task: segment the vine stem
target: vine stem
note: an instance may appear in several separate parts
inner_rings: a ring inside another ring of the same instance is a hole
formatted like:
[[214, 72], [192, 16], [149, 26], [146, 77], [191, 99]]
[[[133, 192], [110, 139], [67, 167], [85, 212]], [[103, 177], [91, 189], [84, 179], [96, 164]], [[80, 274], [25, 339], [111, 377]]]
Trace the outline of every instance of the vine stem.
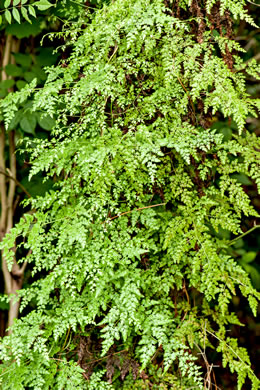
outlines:
[[[248, 366], [251, 372], [253, 372], [251, 368], [248, 364], [248, 363], [244, 361], [228, 343], [221, 339], [213, 333], [207, 329], [206, 328], [206, 332], [217, 339], [218, 341], [223, 343], [224, 342], [225, 344], [233, 353], [242, 363]], [[253, 374], [255, 375], [254, 372]]]
[[247, 2], [257, 7], [260, 7], [260, 5], [256, 3], [249, 0], [247, 0]]
[[102, 223], [107, 223], [112, 220], [120, 217], [121, 216], [128, 214], [134, 211], [139, 211], [145, 209], [166, 205], [166, 203], [159, 203], [161, 204], [152, 205], [139, 208], [135, 209], [125, 212], [122, 213], [107, 219]]
[[260, 225], [256, 225], [254, 226], [250, 229], [239, 236], [235, 238], [228, 243], [228, 246], [234, 245], [232, 244], [236, 242], [236, 241], [249, 234], [256, 229], [260, 227]]
[[7, 171], [8, 173], [5, 172], [0, 169], [0, 174], [1, 174], [14, 181], [15, 181], [16, 185], [20, 187], [22, 191], [26, 194], [28, 198], [31, 198], [31, 195], [30, 194], [22, 184], [14, 177], [13, 177], [11, 172], [8, 168]]

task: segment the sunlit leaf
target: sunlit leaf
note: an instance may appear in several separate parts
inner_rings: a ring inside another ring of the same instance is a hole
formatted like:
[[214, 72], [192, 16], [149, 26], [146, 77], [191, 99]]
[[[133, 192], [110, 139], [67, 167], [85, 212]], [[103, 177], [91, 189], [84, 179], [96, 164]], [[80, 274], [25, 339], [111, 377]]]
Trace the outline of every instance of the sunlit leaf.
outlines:
[[11, 20], [12, 18], [11, 14], [9, 10], [5, 10], [5, 13], [4, 14], [6, 19], [9, 24], [11, 24]]
[[15, 20], [19, 23], [20, 23], [20, 15], [19, 11], [15, 8], [13, 8], [12, 11], [13, 16]]
[[47, 10], [49, 8], [53, 6], [48, 0], [39, 0], [41, 1], [34, 2], [34, 6], [35, 6], [41, 11]]

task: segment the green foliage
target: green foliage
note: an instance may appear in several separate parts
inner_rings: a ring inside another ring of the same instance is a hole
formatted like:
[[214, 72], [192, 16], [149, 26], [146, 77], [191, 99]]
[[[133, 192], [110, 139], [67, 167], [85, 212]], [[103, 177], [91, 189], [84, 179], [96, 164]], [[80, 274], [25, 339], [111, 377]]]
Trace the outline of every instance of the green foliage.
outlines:
[[[247, 352], [237, 344], [237, 340], [226, 336], [231, 324], [240, 324], [229, 305], [239, 288], [256, 316], [258, 293], [252, 286], [246, 269], [254, 255], [246, 254], [238, 264], [230, 250], [233, 241], [218, 232], [225, 231], [236, 237], [242, 233], [241, 222], [245, 216], [258, 216], [243, 188], [243, 180], [250, 180], [260, 186], [260, 173], [257, 155], [260, 146], [259, 139], [245, 127], [248, 116], [256, 116], [260, 101], [252, 99], [246, 91], [245, 72], [257, 74], [256, 63], [243, 64], [238, 56], [232, 56], [231, 50], [239, 50], [238, 44], [213, 21], [210, 12], [228, 29], [232, 23], [231, 15], [253, 23], [243, 7], [245, 2], [238, 1], [204, 2], [201, 8], [188, 1], [178, 2], [182, 15], [174, 14], [172, 2], [137, 0], [118, 0], [86, 14], [84, 24], [64, 32], [65, 45], [71, 55], [58, 65], [47, 68], [47, 79], [43, 87], [35, 92], [36, 78], [20, 91], [9, 95], [0, 104], [7, 127], [12, 128], [12, 121], [18, 121], [25, 132], [33, 132], [38, 120], [42, 127], [52, 131], [50, 140], [28, 140], [27, 149], [32, 155], [31, 177], [45, 171], [47, 178], [56, 176], [55, 188], [27, 202], [34, 211], [33, 215], [26, 215], [5, 238], [2, 245], [11, 269], [14, 243], [18, 238], [21, 248], [32, 250], [27, 258], [36, 281], [20, 292], [22, 311], [30, 302], [35, 308], [16, 322], [11, 335], [3, 339], [0, 351], [3, 389], [13, 389], [13, 370], [16, 370], [16, 388], [53, 389], [107, 389], [188, 388], [204, 389], [203, 375], [198, 356], [204, 348], [213, 348], [222, 353], [224, 366], [237, 373], [239, 390], [248, 375], [254, 390], [260, 385], [252, 370]], [[213, 128], [218, 115], [233, 122], [231, 126]], [[18, 119], [21, 105], [28, 99], [32, 102], [22, 119]], [[31, 66], [31, 61], [18, 56], [21, 66]], [[150, 383], [145, 373], [153, 371], [154, 383]]]
[[[11, 87], [22, 92], [17, 94], [17, 107], [18, 109], [9, 124], [8, 130], [15, 130], [21, 134], [28, 134], [35, 135], [35, 131], [38, 124], [42, 130], [50, 131], [54, 125], [55, 121], [49, 116], [40, 112], [31, 112], [32, 102], [29, 98], [32, 91], [29, 86], [30, 84], [34, 88], [35, 86], [40, 87], [46, 79], [47, 75], [44, 70], [45, 66], [50, 66], [57, 62], [58, 55], [53, 52], [53, 47], [47, 47], [43, 48], [39, 47], [34, 53], [28, 53], [24, 54], [20, 53], [14, 53], [15, 64], [8, 64], [5, 68], [7, 75], [13, 77], [0, 83], [0, 96], [3, 97], [7, 96], [7, 105], [13, 101], [11, 96], [9, 93]], [[24, 27], [20, 24], [18, 30], [16, 25], [12, 25], [9, 32], [18, 37], [24, 37], [21, 33]]]
[[[30, 29], [29, 25], [39, 23], [39, 15], [46, 15], [46, 11], [51, 10], [55, 13], [51, 16], [49, 15], [50, 19], [52, 18], [54, 20], [60, 17], [64, 18], [65, 16], [65, 21], [77, 19], [81, 13], [85, 11], [86, 7], [84, 0], [72, 1], [74, 0], [60, 0], [55, 2], [51, 2], [48, 0], [40, 0], [36, 1], [26, 0], [19, 0], [10, 1], [12, 0], [7, 0], [2, 4], [0, 6], [0, 25], [7, 23], [11, 29], [13, 24], [21, 24], [26, 26], [28, 31]], [[103, 1], [97, 0], [92, 0], [89, 4], [96, 6]]]
[[[54, 5], [47, 0], [42, 0], [36, 1], [31, 4], [30, 5], [28, 0], [5, 0], [4, 5], [4, 10], [2, 10], [4, 16], [9, 25], [15, 22], [21, 23], [21, 18], [26, 20], [28, 23], [32, 23], [31, 17], [36, 18], [36, 9], [39, 11], [44, 11], [48, 9]], [[2, 22], [2, 15], [1, 17], [1, 24]]]

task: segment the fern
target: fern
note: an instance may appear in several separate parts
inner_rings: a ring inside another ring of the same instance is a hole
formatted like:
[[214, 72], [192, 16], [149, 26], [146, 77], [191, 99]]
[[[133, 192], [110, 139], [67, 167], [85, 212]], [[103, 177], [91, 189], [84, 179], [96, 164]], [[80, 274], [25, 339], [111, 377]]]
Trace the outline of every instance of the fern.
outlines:
[[[172, 11], [173, 2], [138, 0], [117, 0], [86, 16], [89, 23], [63, 34], [71, 53], [66, 62], [48, 69], [48, 78], [42, 90], [34, 91], [34, 84], [2, 101], [1, 107], [6, 123], [10, 122], [21, 101], [31, 97], [34, 109], [57, 119], [49, 141], [42, 140], [26, 143], [32, 162], [31, 177], [41, 171], [57, 179], [54, 190], [28, 202], [35, 211], [32, 218], [21, 220], [2, 243], [7, 252], [16, 236], [22, 235], [24, 248], [32, 250], [28, 260], [37, 280], [19, 293], [23, 308], [30, 304], [36, 308], [15, 323], [12, 335], [3, 339], [0, 352], [3, 370], [3, 389], [12, 389], [12, 369], [20, 370], [18, 388], [69, 389], [111, 389], [115, 387], [105, 379], [104, 361], [113, 353], [128, 353], [125, 366], [118, 361], [122, 376], [134, 388], [130, 375], [134, 359], [139, 368], [139, 381], [155, 357], [160, 353], [164, 374], [172, 382], [203, 389], [203, 374], [198, 362], [198, 350], [211, 345], [209, 335], [214, 335], [218, 351], [222, 353], [224, 365], [229, 365], [231, 372], [237, 372], [239, 390], [248, 375], [255, 390], [260, 383], [252, 372], [247, 352], [238, 346], [236, 340], [225, 336], [229, 325], [239, 322], [228, 306], [238, 288], [247, 299], [254, 314], [259, 294], [253, 288], [247, 274], [228, 253], [228, 241], [215, 235], [221, 227], [236, 236], [241, 233], [241, 222], [244, 216], [258, 216], [241, 184], [231, 175], [242, 173], [259, 183], [259, 165], [256, 159], [256, 137], [245, 128], [248, 115], [256, 115], [259, 104], [246, 93], [245, 72], [256, 75], [256, 63], [244, 65], [236, 54], [234, 58], [231, 50], [241, 51], [239, 45], [228, 36], [213, 33], [211, 14], [212, 10], [229, 25], [232, 17], [254, 22], [244, 9], [245, 1], [204, 1], [201, 8], [195, 7], [194, 2], [182, 1], [178, 3], [184, 16], [180, 17]], [[215, 114], [234, 119], [236, 126], [229, 140], [213, 127]], [[102, 345], [91, 358], [78, 347], [85, 340], [102, 340]], [[200, 303], [192, 303], [191, 294], [198, 294]], [[202, 26], [199, 14], [206, 20]], [[100, 362], [93, 367], [92, 360]], [[11, 267], [11, 251], [8, 260]]]

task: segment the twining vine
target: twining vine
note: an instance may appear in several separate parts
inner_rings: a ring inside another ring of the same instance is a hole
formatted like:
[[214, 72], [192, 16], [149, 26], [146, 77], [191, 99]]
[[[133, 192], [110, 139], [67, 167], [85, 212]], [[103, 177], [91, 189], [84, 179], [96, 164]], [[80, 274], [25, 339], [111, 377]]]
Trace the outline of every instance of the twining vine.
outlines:
[[[259, 79], [259, 67], [254, 59], [244, 64], [239, 54], [243, 50], [235, 39], [234, 21], [239, 18], [255, 26], [253, 18], [247, 13], [245, 1], [175, 1], [117, 0], [93, 11], [86, 9], [77, 22], [64, 32], [63, 59], [58, 66], [49, 67], [45, 85], [36, 92], [34, 81], [20, 92], [9, 95], [0, 103], [7, 127], [22, 102], [33, 97], [33, 110], [55, 118], [50, 139], [27, 142], [32, 164], [31, 177], [39, 172], [46, 172], [46, 178], [55, 176], [55, 187], [45, 195], [29, 199], [25, 204], [35, 210], [25, 216], [4, 239], [2, 247], [10, 270], [13, 262], [14, 239], [24, 237], [19, 247], [29, 254], [26, 259], [35, 279], [29, 288], [20, 290], [21, 310], [30, 307], [29, 312], [14, 323], [11, 335], [4, 338], [1, 347], [4, 390], [15, 386], [48, 389], [140, 389], [144, 388], [205, 389], [219, 386], [207, 351], [213, 349], [222, 356], [222, 366], [237, 374], [238, 390], [249, 377], [253, 390], [259, 389], [259, 381], [252, 370], [249, 355], [228, 332], [232, 324], [241, 325], [230, 305], [238, 290], [248, 301], [253, 314], [257, 313], [259, 294], [252, 286], [248, 274], [232, 257], [229, 248], [242, 233], [241, 224], [246, 216], [258, 218], [258, 214], [235, 174], [241, 173], [260, 185], [258, 146], [259, 142], [255, 134], [247, 129], [246, 118], [258, 115], [259, 101], [251, 98], [246, 89], [246, 74]], [[223, 129], [213, 127], [219, 119], [226, 121], [232, 130], [228, 138]], [[9, 373], [16, 369], [16, 379]], [[226, 231], [230, 239], [220, 233]]]

